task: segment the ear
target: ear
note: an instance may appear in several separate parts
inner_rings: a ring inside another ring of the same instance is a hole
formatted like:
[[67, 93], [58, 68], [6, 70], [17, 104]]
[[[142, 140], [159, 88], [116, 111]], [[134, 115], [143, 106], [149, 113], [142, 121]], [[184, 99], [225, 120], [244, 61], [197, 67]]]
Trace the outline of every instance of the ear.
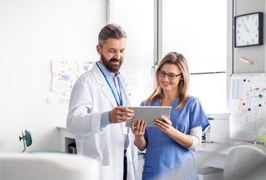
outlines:
[[180, 80], [184, 80], [183, 74], [182, 73]]
[[101, 54], [101, 52], [102, 48], [98, 45], [96, 45], [96, 49], [99, 55]]

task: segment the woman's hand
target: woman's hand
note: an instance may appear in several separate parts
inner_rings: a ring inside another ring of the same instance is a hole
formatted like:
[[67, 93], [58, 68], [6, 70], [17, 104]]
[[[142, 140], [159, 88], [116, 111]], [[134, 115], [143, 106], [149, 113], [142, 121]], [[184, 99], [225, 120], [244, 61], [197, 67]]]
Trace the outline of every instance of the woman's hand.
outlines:
[[133, 134], [135, 135], [135, 139], [134, 143], [138, 148], [141, 152], [142, 151], [146, 148], [146, 141], [144, 137], [145, 130], [146, 128], [146, 124], [144, 120], [137, 120], [136, 123], [132, 122], [131, 123], [131, 127], [130, 125]]
[[172, 123], [169, 116], [168, 117], [166, 116], [161, 116], [161, 117], [154, 120], [154, 122], [155, 126], [159, 128], [160, 130], [166, 133], [168, 133], [173, 127], [172, 128]]
[[143, 120], [137, 120], [135, 124], [132, 120], [131, 124], [131, 128], [132, 132], [135, 136], [143, 136], [145, 132], [146, 124], [147, 123]]
[[169, 116], [168, 117], [164, 116], [161, 116], [161, 117], [154, 120], [154, 124], [162, 131], [164, 132], [170, 137], [174, 140], [180, 145], [186, 148], [190, 148], [193, 143], [193, 140], [192, 135], [188, 134], [186, 134], [182, 132], [177, 129], [175, 129], [172, 125], [172, 123]]

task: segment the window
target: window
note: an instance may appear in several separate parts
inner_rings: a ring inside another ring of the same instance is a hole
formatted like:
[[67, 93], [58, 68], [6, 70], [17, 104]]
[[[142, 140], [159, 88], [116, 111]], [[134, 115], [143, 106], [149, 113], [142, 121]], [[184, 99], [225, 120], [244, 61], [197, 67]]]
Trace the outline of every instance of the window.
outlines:
[[127, 31], [128, 37], [128, 43], [126, 49], [126, 58], [122, 70], [128, 72], [126, 74], [134, 105], [139, 105], [141, 101], [148, 97], [152, 93], [154, 79], [153, 75], [154, 69], [154, 62], [161, 58], [167, 53], [171, 51], [176, 51], [182, 53], [188, 61], [191, 73], [190, 94], [199, 98], [204, 106], [206, 113], [222, 113], [226, 111], [226, 66], [227, 17], [227, 2], [223, 0], [214, 1], [210, 0], [198, 1], [194, 0], [138, 0], [134, 1], [126, 0], [113, 0], [109, 2], [109, 21], [120, 24]]
[[162, 13], [162, 32], [161, 36], [162, 40], [162, 56], [171, 51], [176, 51], [183, 54], [186, 58], [189, 64], [191, 76], [190, 89], [190, 94], [199, 98], [204, 106], [206, 113], [217, 113], [226, 111], [226, 61], [227, 19], [227, 2], [223, 0], [214, 1], [210, 0], [197, 1], [193, 0], [168, 0], [162, 2], [161, 15]]

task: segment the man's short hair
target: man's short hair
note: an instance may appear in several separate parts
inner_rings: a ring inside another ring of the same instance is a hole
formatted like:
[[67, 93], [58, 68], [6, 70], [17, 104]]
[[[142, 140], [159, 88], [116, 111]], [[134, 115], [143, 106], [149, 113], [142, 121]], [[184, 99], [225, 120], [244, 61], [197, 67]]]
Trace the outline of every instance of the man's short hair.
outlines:
[[104, 26], [101, 30], [98, 36], [98, 45], [102, 47], [106, 40], [110, 38], [118, 39], [127, 38], [126, 32], [123, 30], [121, 26], [114, 24], [108, 24]]

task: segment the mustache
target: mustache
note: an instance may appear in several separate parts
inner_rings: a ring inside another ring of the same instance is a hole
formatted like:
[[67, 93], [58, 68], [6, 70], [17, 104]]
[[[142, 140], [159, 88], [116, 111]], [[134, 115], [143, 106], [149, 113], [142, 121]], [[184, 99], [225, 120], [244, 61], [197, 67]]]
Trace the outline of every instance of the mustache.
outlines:
[[116, 58], [112, 58], [111, 60], [110, 58], [110, 62], [120, 62], [120, 60]]

